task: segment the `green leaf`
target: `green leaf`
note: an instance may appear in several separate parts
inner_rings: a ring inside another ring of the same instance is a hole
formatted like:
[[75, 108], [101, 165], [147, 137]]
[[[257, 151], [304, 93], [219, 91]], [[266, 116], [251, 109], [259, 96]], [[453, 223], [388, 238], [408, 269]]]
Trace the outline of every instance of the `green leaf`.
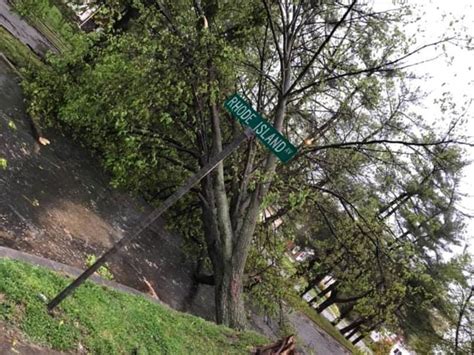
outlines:
[[3, 158], [0, 158], [0, 168], [4, 169], [5, 171], [7, 167], [7, 160]]
[[8, 127], [13, 130], [16, 130], [17, 128], [15, 124], [11, 119], [8, 123]]

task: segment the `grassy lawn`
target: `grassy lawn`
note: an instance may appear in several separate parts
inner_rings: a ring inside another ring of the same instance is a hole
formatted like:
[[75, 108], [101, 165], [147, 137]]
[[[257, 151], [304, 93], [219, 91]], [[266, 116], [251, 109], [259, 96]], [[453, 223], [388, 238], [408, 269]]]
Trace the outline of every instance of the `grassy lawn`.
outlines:
[[80, 32], [76, 25], [71, 22], [70, 17], [64, 16], [63, 11], [65, 11], [66, 6], [62, 5], [62, 12], [56, 5], [53, 0], [15, 0], [11, 2], [14, 8], [20, 15], [24, 17], [52, 43], [58, 50], [63, 51], [73, 45], [74, 39], [78, 34]]
[[295, 264], [291, 261], [289, 256], [285, 255], [284, 255], [282, 259], [282, 263], [286, 270], [289, 275], [292, 275], [296, 273], [297, 271]]
[[329, 308], [329, 309], [333, 314], [334, 315], [337, 317], [341, 316], [340, 315], [340, 312], [337, 306], [335, 305], [331, 305]]
[[143, 298], [126, 294], [88, 283], [80, 287], [72, 297], [63, 302], [54, 318], [47, 313], [45, 304], [40, 295], [44, 294], [49, 300], [70, 281], [66, 278], [47, 270], [7, 259], [0, 259], [0, 319], [18, 327], [30, 340], [39, 345], [43, 345], [59, 350], [74, 350], [81, 344], [91, 353], [111, 354], [130, 353], [136, 351], [141, 354], [246, 354], [259, 344], [268, 343], [267, 339], [255, 333], [249, 332], [237, 332], [193, 316], [177, 312], [149, 301]]
[[300, 311], [306, 315], [317, 325], [354, 354], [359, 353], [359, 350], [340, 333], [326, 318], [319, 314], [311, 307], [301, 298], [297, 294], [287, 299], [291, 307], [295, 309]]
[[24, 45], [14, 37], [7, 31], [2, 27], [0, 27], [0, 53], [3, 53], [16, 67], [21, 68], [33, 67], [42, 65], [39, 59], [28, 47]]

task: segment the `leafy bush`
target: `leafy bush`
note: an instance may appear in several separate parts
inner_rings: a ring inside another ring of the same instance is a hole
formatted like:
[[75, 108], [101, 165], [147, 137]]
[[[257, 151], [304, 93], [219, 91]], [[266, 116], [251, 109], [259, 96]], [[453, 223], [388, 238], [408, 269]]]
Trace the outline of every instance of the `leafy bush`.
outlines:
[[[182, 89], [187, 78], [178, 76], [173, 64], [163, 59], [171, 55], [177, 56], [172, 46], [164, 46], [161, 42], [172, 40], [163, 33], [159, 39], [131, 34], [103, 38], [101, 43], [97, 43], [97, 35], [88, 35], [85, 44], [65, 53], [61, 57], [55, 56], [48, 58], [49, 67], [39, 72], [31, 73], [30, 80], [24, 81], [24, 88], [29, 101], [29, 112], [31, 116], [67, 130], [83, 144], [101, 155], [103, 166], [112, 173], [112, 184], [145, 194], [149, 191], [156, 191], [157, 186], [175, 186], [186, 177], [179, 166], [169, 167], [169, 162], [179, 160], [176, 149], [163, 138], [169, 136], [190, 135], [189, 131], [182, 130], [183, 121], [187, 120], [185, 113], [189, 92]], [[183, 111], [179, 125], [167, 112]], [[160, 169], [164, 163], [168, 165], [167, 169]], [[190, 136], [185, 139], [194, 140], [195, 136]]]
[[[112, 280], [114, 279], [113, 275], [108, 268], [107, 264], [102, 266], [97, 270], [97, 274], [104, 278], [108, 280]], [[97, 260], [96, 256], [91, 254], [86, 257], [86, 266], [89, 267], [93, 265], [96, 261]]]

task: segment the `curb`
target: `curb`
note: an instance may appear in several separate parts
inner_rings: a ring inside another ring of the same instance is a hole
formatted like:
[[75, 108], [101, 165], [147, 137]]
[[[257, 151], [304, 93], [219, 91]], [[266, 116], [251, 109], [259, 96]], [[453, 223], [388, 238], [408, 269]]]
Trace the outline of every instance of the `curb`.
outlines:
[[[0, 246], [0, 259], [5, 258], [24, 262], [49, 269], [57, 273], [69, 276], [75, 278], [79, 276], [84, 270], [48, 259], [9, 248]], [[104, 279], [96, 275], [92, 275], [88, 280], [98, 285], [103, 286], [125, 293], [137, 296], [141, 296], [150, 301], [169, 308], [169, 306], [163, 302], [147, 294], [122, 284]]]

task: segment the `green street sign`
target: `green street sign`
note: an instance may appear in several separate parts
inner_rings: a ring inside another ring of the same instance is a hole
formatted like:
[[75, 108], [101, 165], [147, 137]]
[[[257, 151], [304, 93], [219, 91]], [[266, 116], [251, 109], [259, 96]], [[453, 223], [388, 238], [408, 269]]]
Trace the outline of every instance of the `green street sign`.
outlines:
[[266, 147], [272, 151], [282, 162], [286, 163], [296, 155], [297, 149], [267, 121], [258, 113], [243, 99], [238, 94], [234, 94], [226, 100], [224, 106], [230, 113], [244, 125], [249, 127]]

